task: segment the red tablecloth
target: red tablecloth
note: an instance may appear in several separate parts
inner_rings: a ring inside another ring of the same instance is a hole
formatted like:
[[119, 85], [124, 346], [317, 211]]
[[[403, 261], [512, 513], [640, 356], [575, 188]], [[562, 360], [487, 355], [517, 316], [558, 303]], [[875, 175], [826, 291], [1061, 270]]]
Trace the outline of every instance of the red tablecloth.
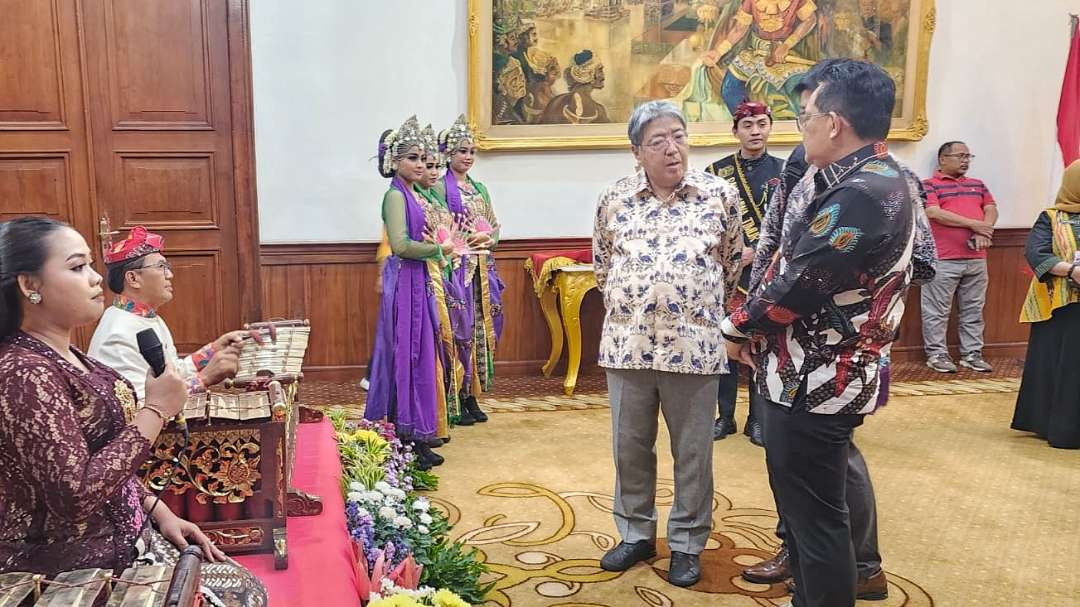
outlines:
[[287, 525], [289, 568], [279, 571], [274, 569], [272, 554], [246, 555], [236, 559], [263, 581], [268, 589], [271, 607], [350, 607], [359, 605], [357, 582], [351, 562], [351, 549], [346, 527], [343, 498], [340, 487], [341, 469], [334, 432], [328, 419], [318, 424], [299, 424], [293, 484], [297, 488], [322, 497], [324, 507], [322, 515], [307, 517], [289, 517]]
[[581, 249], [577, 250], [551, 251], [531, 255], [525, 262], [525, 266], [530, 272], [534, 281], [534, 290], [539, 297], [556, 269], [575, 264], [593, 264], [593, 258], [592, 249]]

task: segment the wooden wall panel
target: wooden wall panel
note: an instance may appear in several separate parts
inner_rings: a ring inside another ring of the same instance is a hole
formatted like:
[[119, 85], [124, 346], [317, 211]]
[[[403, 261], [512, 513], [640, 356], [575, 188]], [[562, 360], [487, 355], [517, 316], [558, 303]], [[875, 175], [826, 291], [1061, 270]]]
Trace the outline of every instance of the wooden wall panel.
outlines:
[[[262, 304], [265, 318], [310, 318], [313, 334], [304, 372], [321, 379], [356, 379], [364, 373], [373, 344], [378, 302], [374, 287], [377, 272], [374, 258], [375, 244], [293, 244], [262, 246]], [[531, 253], [590, 247], [588, 238], [514, 240], [502, 242], [496, 255], [498, 271], [505, 285], [504, 296], [505, 329], [496, 358], [497, 373], [509, 375], [538, 374], [550, 350], [548, 333], [524, 263]], [[1023, 246], [1027, 229], [999, 230], [989, 259], [990, 281], [986, 311], [986, 353], [991, 356], [1023, 356], [1028, 330], [1016, 321], [1030, 275], [1024, 271]], [[901, 340], [893, 347], [896, 360], [919, 360], [923, 359], [918, 288], [911, 290], [901, 330]], [[587, 296], [582, 308], [583, 350], [582, 372], [594, 371], [603, 313], [600, 295], [594, 291]], [[955, 317], [950, 330], [949, 344], [956, 345]], [[556, 373], [564, 373], [566, 350]]]
[[67, 221], [73, 216], [74, 212], [69, 172], [68, 156], [64, 154], [50, 154], [9, 156], [0, 153], [0, 200], [4, 203], [0, 213], [0, 221], [28, 214], [42, 214], [57, 219]]
[[[218, 27], [224, 29], [227, 22], [213, 18], [211, 8], [224, 10], [222, 3], [216, 1], [212, 7], [208, 0], [171, 0], [167, 2], [146, 2], [142, 0], [110, 0], [105, 6], [105, 36], [108, 58], [108, 81], [111, 88], [110, 101], [112, 127], [118, 129], [213, 129], [211, 101], [212, 72], [211, 41], [221, 43], [225, 38], [218, 39]], [[216, 95], [226, 92], [218, 89]], [[216, 50], [225, 48], [219, 44]]]
[[169, 225], [192, 228], [201, 226], [211, 228], [217, 227], [218, 208], [215, 183], [214, 156], [211, 152], [191, 153], [137, 153], [121, 152], [114, 157], [119, 185], [121, 192], [119, 215], [112, 217], [114, 225], [121, 227], [150, 224], [162, 227]]
[[367, 364], [373, 344], [378, 298], [374, 290], [377, 268], [374, 257], [375, 245], [267, 245], [262, 248], [263, 275], [262, 280], [263, 310], [265, 318], [306, 318], [312, 320], [313, 330], [306, 361], [308, 372], [331, 378], [352, 378], [360, 376]]
[[10, 26], [0, 28], [0, 67], [0, 129], [27, 129], [42, 130], [67, 128], [66, 119], [65, 78], [61, 53], [61, 40], [64, 34], [61, 25], [61, 11], [56, 0], [44, 0], [29, 2], [22, 0], [0, 0], [0, 14]]

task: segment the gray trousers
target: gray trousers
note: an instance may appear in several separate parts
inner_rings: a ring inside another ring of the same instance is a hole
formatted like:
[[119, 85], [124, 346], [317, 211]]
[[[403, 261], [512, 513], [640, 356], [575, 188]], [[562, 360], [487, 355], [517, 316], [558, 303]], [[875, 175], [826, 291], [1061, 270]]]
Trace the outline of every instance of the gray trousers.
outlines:
[[613, 450], [616, 470], [614, 518], [622, 540], [630, 543], [656, 539], [658, 514], [655, 505], [657, 466], [655, 445], [658, 431], [658, 414], [662, 412], [670, 435], [670, 446], [674, 460], [674, 504], [668, 522], [667, 540], [671, 550], [698, 555], [705, 547], [712, 525], [713, 482], [712, 463], [712, 426], [719, 376], [681, 374], [647, 370], [607, 369], [607, 377], [612, 417]]
[[988, 280], [986, 259], [966, 260], [938, 260], [936, 267], [936, 275], [933, 281], [921, 287], [922, 328], [925, 351], [928, 357], [947, 354], [946, 336], [950, 310], [955, 292], [959, 314], [960, 355], [981, 354], [983, 345], [984, 320], [983, 316]]

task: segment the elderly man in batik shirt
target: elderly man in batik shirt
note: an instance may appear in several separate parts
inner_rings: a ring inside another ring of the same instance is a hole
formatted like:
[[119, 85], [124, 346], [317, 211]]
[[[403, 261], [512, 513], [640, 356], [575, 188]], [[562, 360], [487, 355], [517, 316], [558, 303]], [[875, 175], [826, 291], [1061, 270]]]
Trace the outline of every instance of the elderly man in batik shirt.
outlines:
[[686, 120], [671, 102], [651, 101], [638, 107], [629, 120], [629, 138], [641, 171], [608, 187], [599, 198], [594, 227], [594, 260], [597, 283], [604, 297], [606, 312], [601, 339], [599, 364], [606, 369], [611, 403], [616, 477], [614, 516], [622, 541], [601, 559], [603, 569], [619, 572], [655, 555], [657, 516], [655, 504], [657, 415], [662, 412], [670, 433], [674, 460], [675, 500], [668, 524], [667, 541], [672, 551], [669, 582], [689, 587], [701, 577], [698, 557], [710, 535], [713, 492], [712, 469], [712, 416], [720, 374], [727, 372], [727, 360], [720, 322], [739, 279], [743, 242], [738, 193], [726, 180], [686, 166], [689, 148]]

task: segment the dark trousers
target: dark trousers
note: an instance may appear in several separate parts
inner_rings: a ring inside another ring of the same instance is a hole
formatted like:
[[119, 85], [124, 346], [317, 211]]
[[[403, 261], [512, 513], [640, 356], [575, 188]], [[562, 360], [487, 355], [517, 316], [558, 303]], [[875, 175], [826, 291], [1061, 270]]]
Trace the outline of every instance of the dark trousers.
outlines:
[[[718, 394], [718, 407], [720, 419], [734, 419], [739, 378], [739, 372], [742, 365], [733, 361], [729, 361], [730, 374], [720, 375]], [[749, 376], [749, 412], [747, 423], [751, 420], [760, 420], [759, 411], [768, 401], [755, 390], [754, 376], [750, 371]]]
[[855, 606], [856, 562], [846, 495], [848, 469], [854, 429], [863, 423], [863, 415], [829, 415], [795, 411], [779, 404], [769, 403], [763, 407], [765, 445], [770, 484], [781, 516], [786, 524], [785, 539], [790, 551], [791, 569], [797, 585], [792, 607], [851, 607]]
[[[856, 445], [852, 443], [849, 453], [846, 481], [846, 501], [849, 512], [851, 535], [855, 554], [858, 579], [863, 580], [877, 575], [881, 570], [881, 558], [878, 545], [876, 510], [876, 501], [873, 487], [865, 460]], [[776, 528], [776, 536], [786, 544], [786, 523], [781, 515]]]

